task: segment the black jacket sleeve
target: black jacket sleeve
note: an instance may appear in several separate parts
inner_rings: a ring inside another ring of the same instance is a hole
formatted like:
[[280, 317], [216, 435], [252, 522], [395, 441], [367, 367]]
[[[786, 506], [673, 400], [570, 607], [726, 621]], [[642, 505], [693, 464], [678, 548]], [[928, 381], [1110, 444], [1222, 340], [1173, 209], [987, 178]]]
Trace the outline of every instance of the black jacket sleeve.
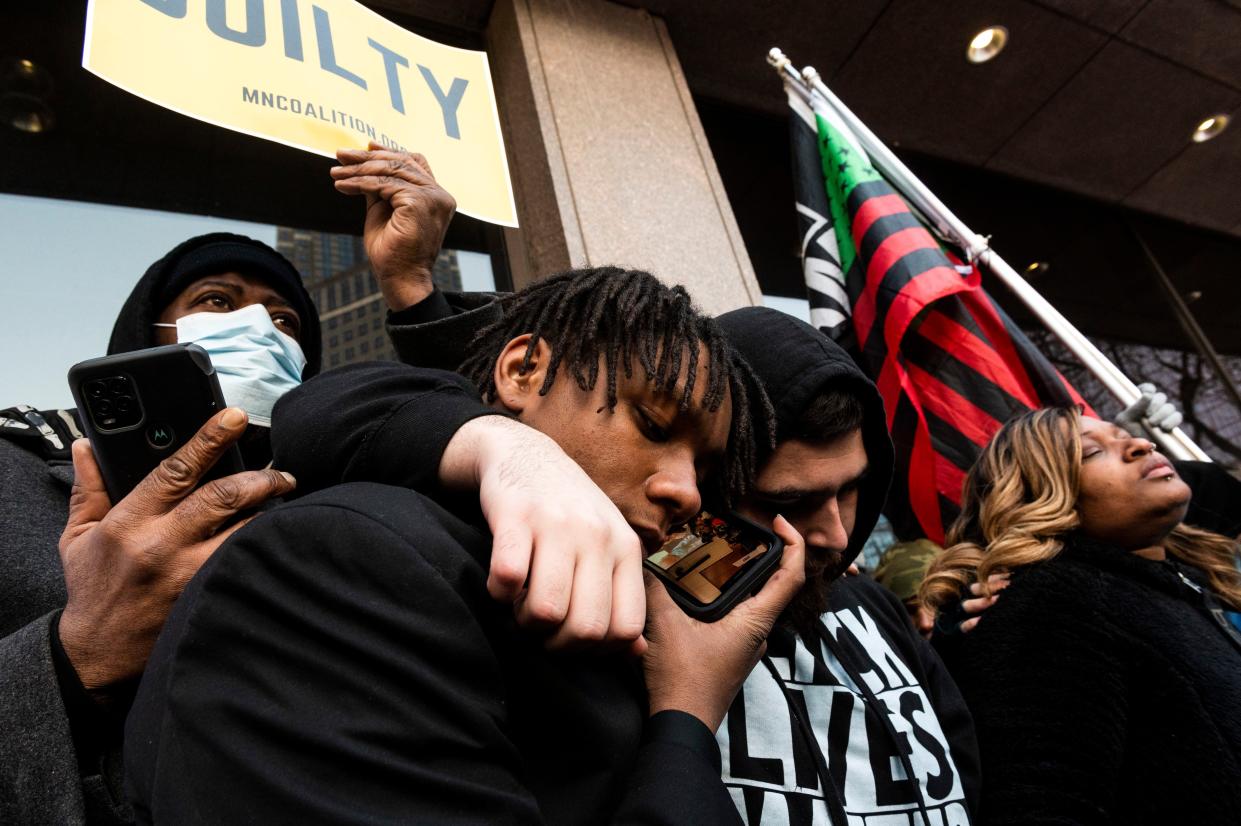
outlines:
[[[613, 717], [641, 718], [640, 704], [612, 681], [581, 689], [588, 674], [561, 678], [538, 645], [522, 650], [505, 607], [492, 604], [485, 591], [485, 537], [417, 494], [371, 485], [347, 485], [276, 509], [242, 529], [216, 553], [180, 599], [153, 656], [127, 728], [127, 771], [140, 823], [543, 823], [545, 804], [532, 790], [549, 788], [570, 822], [716, 824], [737, 816], [719, 778], [711, 734], [674, 716], [655, 720], [637, 753], [611, 750], [624, 739], [592, 738], [591, 725], [608, 732]], [[523, 703], [553, 697], [552, 713], [532, 715]]]
[[1127, 703], [1125, 687], [1125, 655], [1117, 642], [1124, 637], [1100, 610], [1101, 596], [1090, 587], [1091, 572], [1080, 570], [1075, 579], [1032, 572], [1025, 576], [1038, 578], [1021, 582], [1015, 579], [982, 623], [964, 638], [960, 666], [954, 673], [974, 718], [983, 764], [981, 822], [999, 826], [1048, 824], [1085, 826], [1114, 823], [1115, 802], [1112, 798], [1122, 766], [1127, 732]]
[[323, 373], [281, 397], [273, 411], [272, 444], [274, 468], [291, 473], [297, 481], [298, 497], [346, 481], [370, 481], [428, 491], [437, 487], [439, 462], [452, 436], [464, 423], [483, 415], [500, 415], [482, 403], [476, 391], [464, 377], [445, 371], [417, 368], [390, 362], [372, 362], [353, 365]]
[[487, 293], [470, 293], [442, 292], [436, 289], [423, 301], [397, 312], [388, 312], [387, 331], [402, 362], [418, 366], [455, 371], [464, 360], [472, 341], [481, 330], [502, 317], [502, 309], [498, 295]]

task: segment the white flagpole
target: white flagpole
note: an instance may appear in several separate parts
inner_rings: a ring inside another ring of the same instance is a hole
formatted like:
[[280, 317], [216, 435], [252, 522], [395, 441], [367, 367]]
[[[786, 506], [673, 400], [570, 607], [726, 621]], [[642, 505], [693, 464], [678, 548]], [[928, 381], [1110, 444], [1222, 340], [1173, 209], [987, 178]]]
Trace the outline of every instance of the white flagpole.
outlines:
[[[807, 67], [799, 74], [778, 47], [768, 53], [768, 61], [781, 75], [783, 79], [807, 98], [817, 95], [836, 112], [857, 138], [885, 179], [905, 197], [936, 229], [943, 237], [958, 245], [971, 262], [977, 262], [1002, 281], [1122, 404], [1128, 406], [1140, 398], [1140, 392], [1132, 381], [988, 245], [987, 239], [975, 233], [950, 211], [877, 136], [828, 89], [815, 69]], [[1169, 434], [1149, 427], [1164, 452], [1173, 458], [1212, 461], [1180, 427]]]

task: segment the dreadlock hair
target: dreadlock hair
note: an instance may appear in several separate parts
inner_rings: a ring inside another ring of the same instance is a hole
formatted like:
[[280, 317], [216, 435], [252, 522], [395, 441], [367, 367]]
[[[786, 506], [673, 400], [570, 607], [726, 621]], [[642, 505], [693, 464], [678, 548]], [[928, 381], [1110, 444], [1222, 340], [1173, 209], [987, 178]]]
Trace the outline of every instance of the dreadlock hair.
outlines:
[[618, 370], [632, 378], [635, 360], [657, 392], [675, 393], [684, 363], [687, 377], [679, 390], [678, 407], [689, 409], [696, 387], [701, 346], [707, 359], [707, 383], [701, 404], [709, 411], [717, 411], [729, 393], [732, 401], [732, 417], [724, 478], [714, 481], [714, 493], [727, 500], [743, 495], [754, 475], [757, 454], [774, 444], [774, 415], [770, 402], [750, 367], [735, 353], [714, 321], [699, 313], [683, 286], [668, 287], [648, 272], [608, 266], [573, 270], [550, 276], [502, 299], [502, 318], [479, 331], [458, 371], [476, 384], [485, 401], [493, 401], [497, 393], [493, 371], [497, 357], [508, 342], [524, 333], [531, 336], [522, 367], [527, 370], [539, 340], [547, 340], [552, 354], [539, 395], [547, 395], [563, 367], [582, 391], [593, 391], [599, 379], [601, 359], [606, 387], [606, 407], [610, 412], [617, 403]]

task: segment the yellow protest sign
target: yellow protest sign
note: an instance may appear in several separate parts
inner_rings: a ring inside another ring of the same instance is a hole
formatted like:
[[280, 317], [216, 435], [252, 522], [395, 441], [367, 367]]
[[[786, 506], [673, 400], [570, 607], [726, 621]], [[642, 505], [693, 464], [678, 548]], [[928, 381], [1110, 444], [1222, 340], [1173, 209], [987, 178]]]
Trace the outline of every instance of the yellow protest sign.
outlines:
[[404, 30], [352, 0], [89, 0], [83, 67], [122, 89], [170, 109], [207, 122], [333, 158], [338, 147], [364, 147], [371, 138], [392, 147], [420, 152], [428, 158], [440, 183], [456, 198], [460, 212], [497, 224], [516, 227], [516, 214], [486, 53], [443, 45]]

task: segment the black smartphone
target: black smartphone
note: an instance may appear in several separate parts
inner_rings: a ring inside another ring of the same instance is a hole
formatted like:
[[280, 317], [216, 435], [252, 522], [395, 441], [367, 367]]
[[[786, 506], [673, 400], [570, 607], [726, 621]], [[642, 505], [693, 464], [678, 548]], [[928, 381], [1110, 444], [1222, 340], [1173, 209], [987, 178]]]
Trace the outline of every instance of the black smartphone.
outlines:
[[[194, 344], [175, 344], [88, 360], [77, 364], [69, 370], [68, 379], [84, 430], [89, 438], [113, 505], [120, 501], [162, 461], [186, 443], [210, 417], [226, 406], [210, 357], [205, 350]], [[201, 481], [205, 482], [245, 470], [239, 449], [233, 444]]]
[[739, 602], [759, 590], [780, 564], [784, 544], [774, 533], [736, 514], [703, 510], [686, 523], [674, 527], [660, 548], [646, 557], [643, 565], [662, 580], [673, 599], [689, 615], [705, 622], [713, 622], [722, 617]]

